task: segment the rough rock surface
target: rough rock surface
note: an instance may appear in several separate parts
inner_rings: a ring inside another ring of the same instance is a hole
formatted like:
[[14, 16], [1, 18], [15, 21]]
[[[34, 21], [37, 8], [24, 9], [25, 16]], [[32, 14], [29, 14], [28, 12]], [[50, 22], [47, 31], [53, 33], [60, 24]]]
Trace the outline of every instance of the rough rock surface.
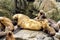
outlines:
[[[14, 38], [15, 36], [16, 40], [59, 40], [60, 36], [60, 33], [58, 33], [54, 36], [52, 37], [47, 34], [47, 33], [41, 31], [37, 31], [27, 30], [16, 30], [14, 33]], [[1, 37], [3, 38], [0, 38], [0, 40], [5, 40], [5, 37]]]
[[37, 31], [27, 30], [21, 30], [15, 34], [14, 37], [21, 40], [60, 40], [54, 36], [55, 37], [51, 37], [47, 34], [41, 31]]
[[60, 29], [58, 33], [56, 33], [55, 37], [59, 39], [60, 39]]

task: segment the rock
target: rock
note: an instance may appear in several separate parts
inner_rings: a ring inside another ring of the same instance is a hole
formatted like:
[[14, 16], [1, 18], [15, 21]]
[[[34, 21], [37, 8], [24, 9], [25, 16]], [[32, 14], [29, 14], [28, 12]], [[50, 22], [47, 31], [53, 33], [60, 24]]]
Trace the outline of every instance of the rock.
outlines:
[[0, 32], [0, 37], [7, 35], [6, 34], [6, 32]]
[[4, 40], [6, 35], [6, 32], [0, 32], [0, 40]]
[[52, 38], [51, 37], [47, 37], [43, 40], [52, 40]]
[[60, 39], [60, 32], [56, 33], [55, 37], [59, 39]]
[[54, 40], [60, 40], [58, 38], [54, 37]]
[[60, 29], [60, 21], [57, 22], [57, 23], [59, 26]]
[[[17, 32], [14, 34], [15, 39], [18, 40], [58, 40], [60, 39], [56, 36], [54, 36], [52, 37], [45, 33], [41, 31], [37, 31], [27, 30], [21, 30]], [[1, 38], [0, 40], [5, 40], [5, 38]]]
[[54, 40], [52, 39], [56, 40], [60, 40], [55, 37], [53, 37], [47, 36], [49, 35], [41, 31], [37, 31], [27, 30], [21, 30], [15, 34], [14, 37], [19, 39], [19, 38], [23, 40]]
[[59, 30], [59, 26], [55, 20], [51, 19], [47, 18], [49, 19], [47, 19], [51, 27], [53, 27], [57, 33]]

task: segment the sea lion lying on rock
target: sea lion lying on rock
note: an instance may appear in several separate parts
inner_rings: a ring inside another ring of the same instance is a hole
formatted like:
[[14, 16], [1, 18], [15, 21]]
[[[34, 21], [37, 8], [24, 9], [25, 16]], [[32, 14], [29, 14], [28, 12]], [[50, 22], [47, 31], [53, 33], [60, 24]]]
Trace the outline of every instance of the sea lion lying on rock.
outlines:
[[0, 17], [0, 28], [1, 26], [3, 30], [8, 31], [13, 31], [14, 30], [14, 26], [12, 22], [9, 18], [5, 17]]
[[50, 35], [55, 35], [55, 31], [53, 27], [50, 27], [47, 20], [46, 19], [42, 21], [37, 21], [33, 19], [31, 19], [27, 16], [22, 14], [16, 14], [13, 16], [13, 20], [17, 19], [16, 20], [17, 24], [20, 28], [33, 30], [41, 30], [43, 27], [44, 32], [46, 29]]
[[52, 20], [54, 19], [47, 18], [45, 12], [43, 10], [39, 10], [41, 11], [39, 12], [37, 17], [33, 19], [37, 21], [38, 21], [46, 19], [51, 27], [53, 27], [57, 33], [59, 30], [59, 26], [56, 21]]

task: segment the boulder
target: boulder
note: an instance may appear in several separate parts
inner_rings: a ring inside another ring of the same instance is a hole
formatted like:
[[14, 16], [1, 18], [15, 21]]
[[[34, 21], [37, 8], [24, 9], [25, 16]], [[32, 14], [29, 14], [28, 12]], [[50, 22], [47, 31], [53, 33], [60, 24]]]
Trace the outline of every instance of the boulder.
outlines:
[[19, 39], [24, 40], [54, 40], [52, 39], [56, 40], [60, 40], [58, 38], [49, 36], [49, 35], [41, 31], [37, 31], [27, 30], [21, 30], [14, 35], [15, 38], [21, 40]]
[[[16, 40], [59, 40], [60, 34], [58, 35], [56, 34], [55, 36], [51, 36], [48, 34], [42, 31], [38, 31], [28, 30], [17, 30], [17, 33], [15, 30], [14, 36]], [[3, 38], [0, 38], [0, 40], [5, 40], [5, 37], [1, 37]]]

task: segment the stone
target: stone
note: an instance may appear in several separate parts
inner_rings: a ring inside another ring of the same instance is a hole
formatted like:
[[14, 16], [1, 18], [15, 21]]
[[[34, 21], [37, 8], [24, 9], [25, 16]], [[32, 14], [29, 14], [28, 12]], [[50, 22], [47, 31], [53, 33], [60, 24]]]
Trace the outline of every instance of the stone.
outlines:
[[48, 36], [49, 35], [41, 31], [37, 31], [27, 30], [21, 30], [15, 34], [14, 35], [15, 38], [19, 38], [23, 40], [54, 40], [52, 39], [54, 38], [56, 40], [58, 39], [59, 40], [58, 38], [54, 37], [53, 38], [52, 37]]
[[59, 39], [60, 39], [60, 32], [56, 33], [55, 37]]

